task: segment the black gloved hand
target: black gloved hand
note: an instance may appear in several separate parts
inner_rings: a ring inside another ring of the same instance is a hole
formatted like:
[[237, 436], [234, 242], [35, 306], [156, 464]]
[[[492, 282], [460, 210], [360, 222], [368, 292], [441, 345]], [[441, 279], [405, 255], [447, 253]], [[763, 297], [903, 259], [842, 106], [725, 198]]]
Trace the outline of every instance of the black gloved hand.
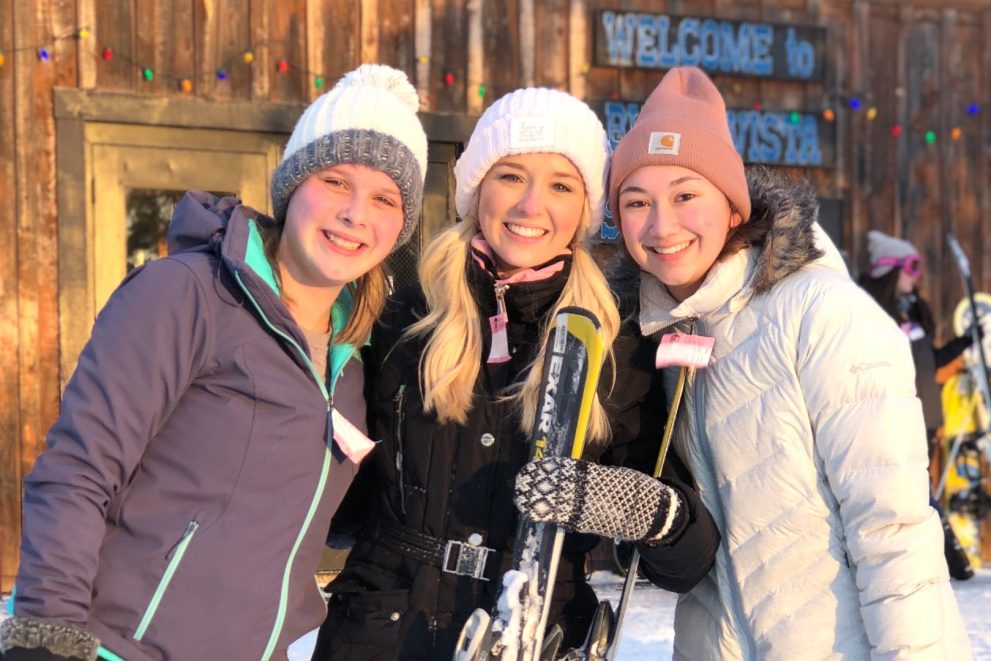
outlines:
[[662, 543], [678, 536], [687, 523], [686, 508], [677, 491], [648, 475], [628, 468], [603, 466], [572, 458], [548, 457], [525, 464], [516, 478], [514, 502], [523, 515], [534, 521], [554, 523], [572, 531], [641, 542]]
[[0, 623], [0, 653], [3, 661], [96, 661], [100, 642], [98, 638], [80, 629], [67, 625], [20, 617], [12, 617]]

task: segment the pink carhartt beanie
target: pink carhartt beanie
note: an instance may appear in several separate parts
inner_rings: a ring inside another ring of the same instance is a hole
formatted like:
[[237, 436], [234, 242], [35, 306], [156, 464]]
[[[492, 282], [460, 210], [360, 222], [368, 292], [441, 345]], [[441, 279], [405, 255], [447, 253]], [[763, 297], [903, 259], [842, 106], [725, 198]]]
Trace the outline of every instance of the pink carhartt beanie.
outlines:
[[621, 185], [628, 176], [640, 167], [651, 165], [676, 165], [690, 169], [702, 175], [723, 192], [745, 221], [750, 217], [751, 203], [742, 159], [734, 147], [729, 128], [725, 103], [719, 91], [703, 71], [695, 67], [679, 67], [670, 70], [644, 103], [632, 128], [619, 142], [612, 158], [609, 188], [609, 203], [615, 219], [619, 219], [618, 198]]

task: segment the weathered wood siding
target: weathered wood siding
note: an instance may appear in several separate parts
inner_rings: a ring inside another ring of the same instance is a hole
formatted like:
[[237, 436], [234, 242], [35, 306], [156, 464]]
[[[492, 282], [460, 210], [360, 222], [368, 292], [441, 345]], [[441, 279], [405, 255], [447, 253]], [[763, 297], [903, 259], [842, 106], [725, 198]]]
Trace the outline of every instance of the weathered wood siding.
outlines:
[[[991, 81], [991, 0], [547, 0], [53, 0], [0, 0], [0, 224], [0, 589], [9, 590], [16, 569], [20, 519], [20, 487], [58, 411], [59, 375], [57, 152], [52, 98], [56, 86], [157, 96], [183, 95], [181, 79], [190, 80], [191, 95], [220, 104], [233, 99], [303, 106], [361, 61], [381, 61], [405, 69], [424, 98], [425, 110], [476, 114], [500, 95], [525, 83], [565, 88], [594, 104], [612, 97], [642, 101], [660, 79], [662, 71], [590, 67], [594, 10], [637, 11], [828, 27], [826, 80], [812, 83], [714, 75], [730, 107], [820, 111], [828, 107], [836, 111], [835, 167], [794, 170], [814, 182], [821, 196], [843, 200], [843, 245], [856, 269], [865, 266], [865, 231], [871, 227], [906, 236], [922, 249], [929, 267], [925, 291], [943, 321], [941, 336], [962, 289], [944, 237], [953, 230], [969, 252], [980, 290], [991, 291], [991, 242], [988, 151], [990, 106], [971, 116], [966, 105], [987, 100]], [[31, 47], [43, 45], [51, 50], [52, 61], [42, 62]], [[92, 30], [88, 39], [63, 38], [81, 26]], [[847, 104], [853, 94], [864, 102], [856, 113]], [[931, 129], [938, 135], [935, 144], [926, 144], [922, 134]], [[104, 45], [114, 49], [109, 61], [100, 56]], [[960, 141], [949, 139], [954, 126], [963, 131]], [[144, 79], [142, 66], [155, 71], [153, 80]], [[890, 134], [895, 123], [904, 127], [900, 137]], [[284, 73], [276, 67], [281, 58], [290, 64]], [[865, 112], [872, 105], [878, 112], [872, 121]]]

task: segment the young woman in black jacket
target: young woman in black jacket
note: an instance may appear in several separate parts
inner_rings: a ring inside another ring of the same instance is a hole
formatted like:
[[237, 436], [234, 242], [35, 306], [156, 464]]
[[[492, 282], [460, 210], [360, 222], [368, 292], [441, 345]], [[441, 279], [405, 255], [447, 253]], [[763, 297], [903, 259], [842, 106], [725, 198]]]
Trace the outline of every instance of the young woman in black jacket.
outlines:
[[[319, 638], [313, 659], [450, 659], [461, 628], [475, 607], [492, 608], [511, 557], [519, 510], [535, 518], [526, 478], [539, 471], [555, 484], [555, 493], [578, 491], [589, 496], [555, 502], [541, 516], [575, 532], [566, 538], [553, 596], [549, 625], [560, 624], [565, 632], [564, 648], [579, 645], [585, 636], [597, 599], [586, 579], [587, 554], [602, 535], [637, 542], [643, 556], [645, 573], [660, 587], [686, 592], [710, 569], [719, 539], [712, 519], [690, 487], [691, 479], [672, 453], [663, 481], [650, 478], [666, 416], [659, 371], [654, 369], [654, 346], [640, 335], [634, 318], [622, 320], [612, 292], [586, 246], [602, 219], [607, 144], [601, 123], [584, 103], [561, 91], [529, 88], [515, 91], [495, 102], [481, 118], [455, 170], [457, 208], [463, 220], [431, 241], [420, 262], [420, 285], [398, 292], [375, 328], [366, 362], [370, 433], [379, 445], [364, 465], [335, 523], [358, 522], [357, 540], [341, 575], [331, 585], [330, 611]], [[537, 413], [537, 394], [548, 322], [560, 308], [571, 305], [587, 308], [599, 318], [610, 350], [593, 408], [584, 459], [527, 463], [527, 434]], [[472, 575], [461, 562], [487, 553], [487, 562]], [[608, 489], [623, 480], [627, 489]]]

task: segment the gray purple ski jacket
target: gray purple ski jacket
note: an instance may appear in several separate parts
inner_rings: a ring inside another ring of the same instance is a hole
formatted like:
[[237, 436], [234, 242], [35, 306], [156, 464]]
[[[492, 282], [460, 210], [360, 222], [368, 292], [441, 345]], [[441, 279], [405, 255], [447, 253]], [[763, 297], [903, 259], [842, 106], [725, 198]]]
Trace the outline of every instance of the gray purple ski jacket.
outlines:
[[[63, 398], [60, 416], [48, 434], [47, 447], [24, 484], [24, 530], [14, 604], [14, 616], [83, 629], [101, 639], [100, 658], [196, 660], [285, 658], [288, 645], [322, 622], [327, 611], [314, 577], [331, 519], [357, 468], [332, 446], [331, 406], [364, 428], [363, 376], [354, 346], [331, 346], [325, 385], [309, 360], [305, 338], [279, 297], [277, 285], [263, 251], [258, 225], [274, 222], [232, 199], [191, 191], [178, 204], [168, 232], [169, 255], [130, 273], [102, 310]], [[333, 326], [340, 330], [349, 315], [351, 298], [344, 290], [333, 308]]]

